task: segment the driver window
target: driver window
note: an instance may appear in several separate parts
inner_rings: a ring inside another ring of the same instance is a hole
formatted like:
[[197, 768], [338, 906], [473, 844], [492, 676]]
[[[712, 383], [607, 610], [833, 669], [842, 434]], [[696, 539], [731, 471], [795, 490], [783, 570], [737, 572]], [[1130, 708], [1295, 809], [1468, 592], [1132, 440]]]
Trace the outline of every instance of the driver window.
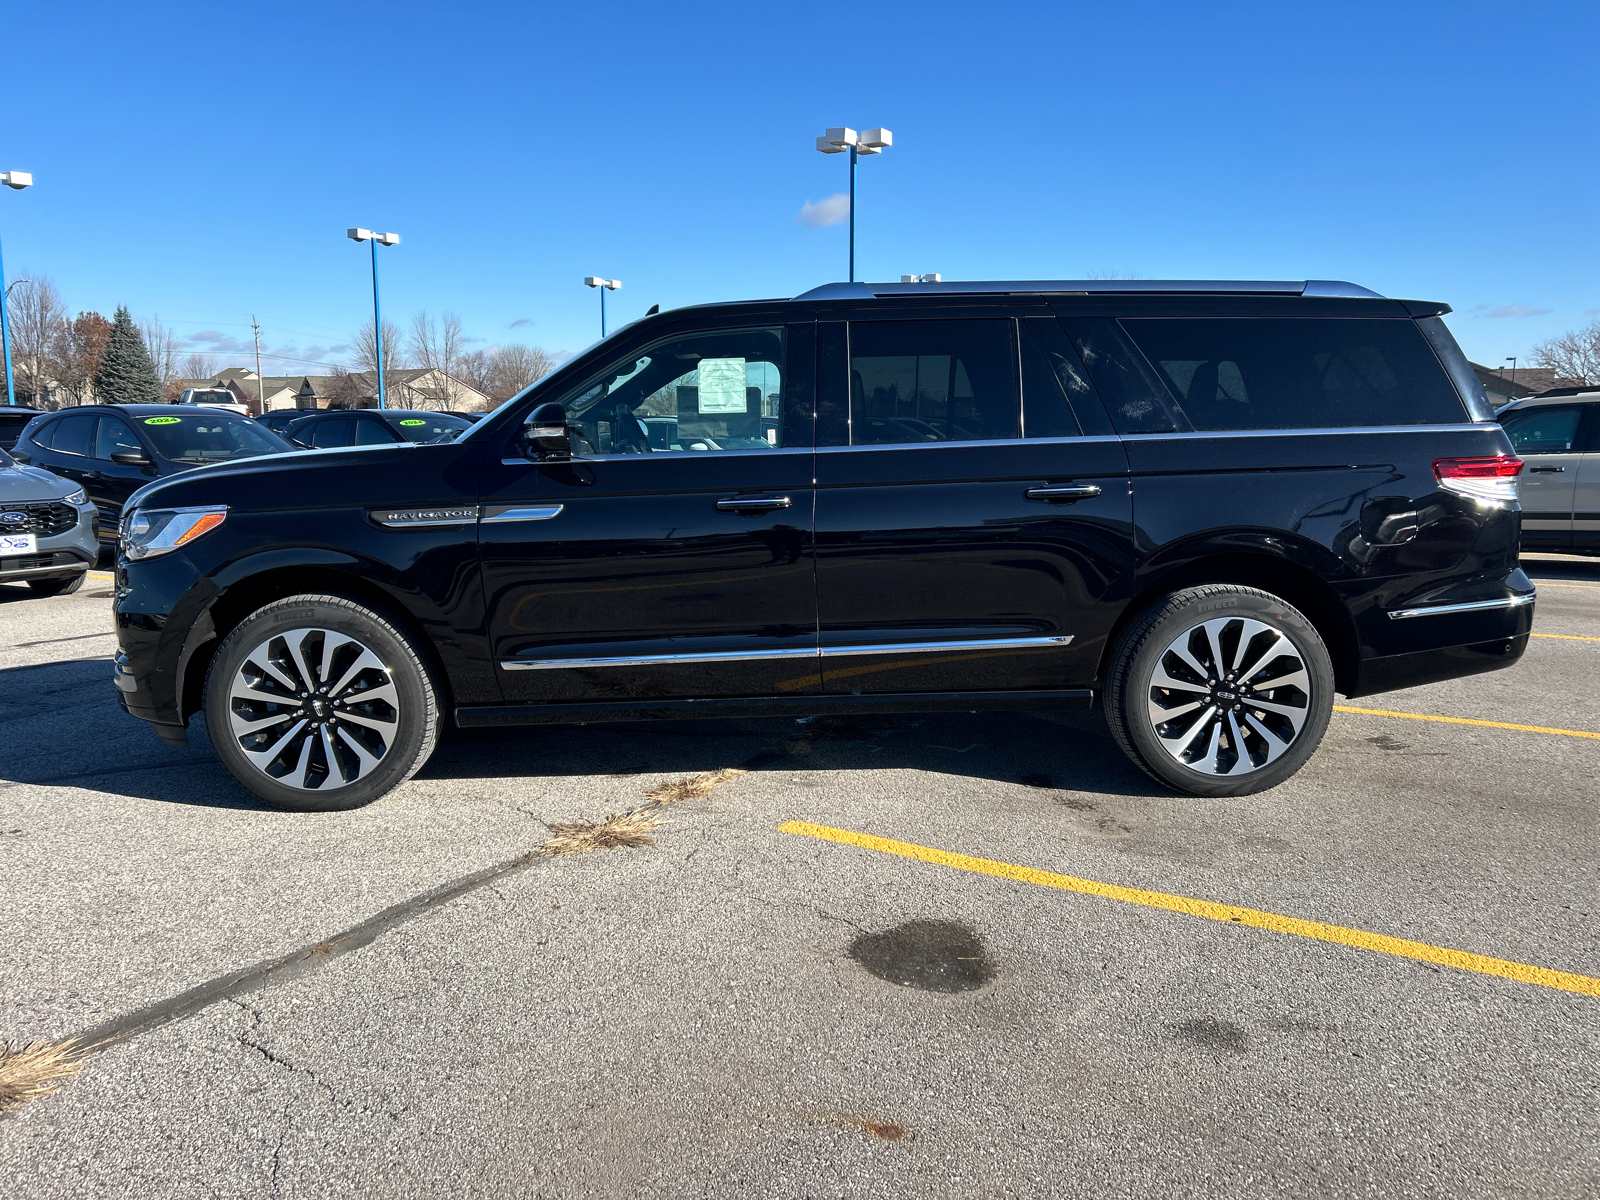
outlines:
[[769, 450], [782, 446], [782, 385], [784, 336], [781, 327], [704, 331], [658, 343], [610, 367], [598, 380], [565, 401], [575, 454], [699, 453], [732, 450]]
[[143, 448], [137, 438], [124, 421], [117, 417], [101, 416], [96, 441], [94, 455], [96, 459], [109, 460], [113, 452], [134, 451], [143, 452]]

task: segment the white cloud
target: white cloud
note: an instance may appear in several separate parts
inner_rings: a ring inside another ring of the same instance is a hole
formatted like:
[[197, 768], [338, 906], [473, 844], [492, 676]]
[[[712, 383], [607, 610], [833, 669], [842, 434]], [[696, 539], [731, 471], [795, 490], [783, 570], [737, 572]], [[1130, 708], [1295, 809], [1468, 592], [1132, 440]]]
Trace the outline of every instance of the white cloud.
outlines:
[[[1511, 304], [1500, 306], [1483, 314], [1491, 318], [1523, 318], [1544, 315], [1552, 311], [1551, 309], [1536, 307], [1524, 304]], [[1477, 309], [1484, 309], [1486, 305], [1479, 305]]]
[[850, 213], [850, 199], [848, 193], [838, 193], [819, 201], [805, 203], [795, 219], [809, 228], [817, 228], [840, 224], [848, 220]]

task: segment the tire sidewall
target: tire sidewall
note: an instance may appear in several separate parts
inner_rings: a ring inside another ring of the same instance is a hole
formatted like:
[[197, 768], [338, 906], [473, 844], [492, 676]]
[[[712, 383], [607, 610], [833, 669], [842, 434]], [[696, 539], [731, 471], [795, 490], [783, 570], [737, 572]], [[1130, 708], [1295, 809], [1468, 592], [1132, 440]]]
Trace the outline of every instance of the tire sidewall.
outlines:
[[[278, 807], [303, 812], [343, 811], [369, 804], [405, 781], [425, 762], [437, 738], [439, 720], [435, 690], [420, 659], [400, 630], [383, 616], [351, 600], [333, 596], [296, 596], [265, 606], [239, 624], [220, 645], [208, 671], [204, 697], [206, 728], [215, 753], [238, 782], [262, 799]], [[299, 789], [277, 782], [249, 761], [231, 733], [229, 702], [232, 682], [249, 653], [272, 636], [306, 628], [324, 629], [349, 636], [371, 649], [386, 666], [399, 698], [399, 717], [393, 741], [377, 768], [366, 777], [326, 792]]]
[[[1296, 608], [1276, 596], [1255, 589], [1226, 585], [1212, 585], [1174, 593], [1142, 622], [1120, 663], [1115, 689], [1116, 716], [1131, 747], [1147, 771], [1175, 789], [1195, 795], [1222, 796], [1247, 794], [1270, 789], [1298, 772], [1317, 750], [1331, 718], [1334, 691], [1332, 661], [1318, 631]], [[1249, 617], [1286, 633], [1296, 646], [1312, 682], [1309, 712], [1296, 741], [1274, 763], [1240, 776], [1219, 776], [1194, 770], [1177, 761], [1160, 742], [1144, 710], [1155, 668], [1168, 646], [1183, 633], [1206, 621], [1231, 617]]]

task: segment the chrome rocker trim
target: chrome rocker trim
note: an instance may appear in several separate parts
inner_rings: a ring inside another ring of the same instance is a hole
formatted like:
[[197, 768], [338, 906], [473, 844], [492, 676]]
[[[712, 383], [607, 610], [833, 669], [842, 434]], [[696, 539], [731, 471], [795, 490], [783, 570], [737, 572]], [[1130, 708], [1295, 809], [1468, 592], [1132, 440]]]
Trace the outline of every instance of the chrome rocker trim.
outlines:
[[1482, 611], [1504, 608], [1513, 608], [1534, 603], [1536, 598], [1535, 592], [1523, 595], [1481, 601], [1429, 606], [1389, 611], [1387, 615], [1391, 619], [1407, 619], [1423, 616]]
[[632, 656], [616, 656], [500, 661], [500, 668], [509, 671], [628, 666], [677, 665], [722, 662], [841, 657], [874, 654], [893, 654], [1056, 647], [1064, 647], [1072, 642], [1074, 635], [1042, 637], [883, 644], [837, 647], [814, 647], [757, 651], [734, 651]]

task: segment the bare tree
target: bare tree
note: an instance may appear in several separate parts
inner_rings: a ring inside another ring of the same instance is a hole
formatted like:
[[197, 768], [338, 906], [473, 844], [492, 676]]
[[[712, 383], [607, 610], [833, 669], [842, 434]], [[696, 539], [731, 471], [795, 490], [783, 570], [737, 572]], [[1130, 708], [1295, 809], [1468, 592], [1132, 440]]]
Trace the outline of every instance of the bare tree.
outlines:
[[462, 356], [458, 378], [497, 403], [503, 402], [552, 371], [556, 365], [554, 356], [541, 348], [514, 343], [475, 351]]
[[[392, 322], [384, 320], [382, 330], [382, 349], [385, 390], [393, 390], [399, 383], [397, 372], [403, 368], [400, 331]], [[377, 342], [372, 325], [363, 325], [353, 339], [353, 349], [356, 363], [367, 376], [366, 382], [371, 386], [374, 394], [377, 390]]]
[[13, 291], [9, 309], [12, 345], [12, 365], [15, 376], [14, 386], [19, 402], [38, 406], [47, 402], [51, 388], [59, 373], [53, 351], [58, 332], [67, 319], [65, 307], [55, 286], [45, 275], [34, 275]]
[[465, 351], [461, 318], [456, 314], [447, 312], [436, 322], [424, 311], [418, 313], [412, 323], [409, 348], [414, 366], [429, 370], [432, 374], [420, 378], [412, 386], [422, 407], [443, 410], [454, 409], [463, 399], [466, 393], [459, 383]]
[[335, 381], [330, 390], [328, 399], [330, 408], [360, 408], [368, 397], [368, 381], [370, 377], [364, 378], [350, 373], [342, 367], [337, 366], [331, 371]]
[[193, 380], [208, 380], [216, 376], [218, 370], [216, 358], [208, 354], [196, 352], [188, 355], [181, 364], [180, 373], [181, 378]]
[[163, 325], [158, 316], [153, 316], [147, 320], [138, 322], [139, 331], [153, 365], [165, 399], [174, 400], [177, 394], [176, 381], [181, 377], [179, 340], [170, 328]]
[[1534, 347], [1528, 356], [1533, 366], [1552, 370], [1557, 377], [1578, 384], [1600, 384], [1600, 320], [1583, 329], [1565, 333]]
[[63, 320], [57, 328], [51, 351], [60, 395], [60, 407], [88, 404], [93, 398], [93, 382], [111, 332], [111, 323], [98, 313], [88, 312], [69, 322]]

